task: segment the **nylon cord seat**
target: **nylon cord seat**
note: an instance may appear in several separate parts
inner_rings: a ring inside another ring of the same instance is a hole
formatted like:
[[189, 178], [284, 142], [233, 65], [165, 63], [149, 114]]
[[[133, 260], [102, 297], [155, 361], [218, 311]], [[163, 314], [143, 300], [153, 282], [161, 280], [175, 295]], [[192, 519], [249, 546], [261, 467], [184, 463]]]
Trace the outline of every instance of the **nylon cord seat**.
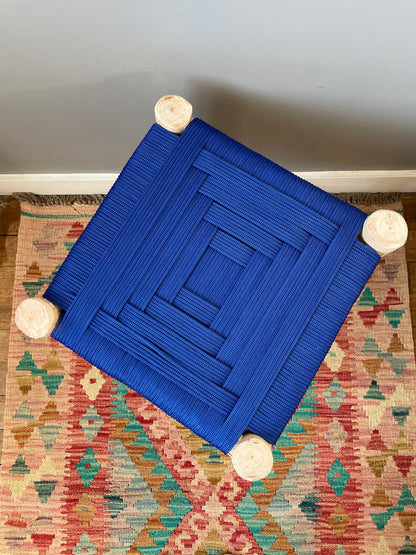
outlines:
[[275, 444], [314, 376], [352, 306], [378, 262], [379, 255], [357, 239], [367, 215], [305, 181], [249, 149], [200, 120], [194, 119], [179, 138], [156, 124], [152, 126], [61, 267], [44, 296], [64, 311], [51, 336], [114, 378], [120, 380], [224, 452], [229, 452], [246, 429]]

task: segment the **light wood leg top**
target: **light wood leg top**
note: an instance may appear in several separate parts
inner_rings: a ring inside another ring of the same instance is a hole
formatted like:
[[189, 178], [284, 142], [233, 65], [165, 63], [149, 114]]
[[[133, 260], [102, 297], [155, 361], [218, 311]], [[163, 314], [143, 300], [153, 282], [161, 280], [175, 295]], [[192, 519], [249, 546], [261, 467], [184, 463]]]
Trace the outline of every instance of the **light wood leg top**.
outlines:
[[155, 104], [155, 115], [156, 123], [172, 133], [179, 134], [183, 132], [192, 119], [192, 105], [185, 99], [177, 95], [165, 95]]
[[262, 438], [252, 433], [247, 433], [242, 436], [230, 452], [228, 453], [231, 458], [235, 470], [239, 476], [248, 481], [256, 481], [264, 478], [272, 471], [273, 463], [272, 446]]
[[33, 298], [31, 299], [26, 299], [19, 304], [15, 313], [15, 322], [17, 327], [26, 335], [31, 338], [36, 339], [42, 338], [48, 336], [54, 328], [59, 317], [60, 309], [56, 306], [45, 299], [41, 298]]
[[408, 234], [408, 229], [405, 219], [398, 213], [394, 211], [381, 209], [374, 212], [365, 221], [362, 231], [362, 237], [365, 243], [382, 255], [390, 253], [403, 246], [406, 242]]
[[[17, 307], [15, 315], [15, 322], [18, 328], [27, 336], [34, 339], [45, 337], [51, 333], [55, 326], [60, 314], [60, 309], [45, 299], [41, 298], [34, 298], [32, 299], [26, 299]], [[155, 109], [156, 122], [167, 130], [176, 134], [181, 134], [192, 119], [192, 106], [188, 101], [181, 97], [176, 95], [166, 95], [157, 102]]]

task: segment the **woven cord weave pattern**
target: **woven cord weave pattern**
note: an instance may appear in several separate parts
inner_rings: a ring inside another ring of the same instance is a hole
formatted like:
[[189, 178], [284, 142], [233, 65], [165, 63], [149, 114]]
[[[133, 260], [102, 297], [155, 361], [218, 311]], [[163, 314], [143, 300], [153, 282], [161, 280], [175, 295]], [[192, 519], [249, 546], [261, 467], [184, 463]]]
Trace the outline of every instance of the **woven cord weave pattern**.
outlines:
[[247, 428], [274, 444], [307, 388], [348, 313], [378, 261], [378, 254], [356, 240], [366, 217], [364, 213], [322, 191], [243, 146], [198, 119], [193, 121], [180, 138], [154, 125], [126, 165], [112, 189], [63, 264], [44, 296], [65, 310], [52, 336], [110, 375], [126, 383], [224, 452], [228, 452]]

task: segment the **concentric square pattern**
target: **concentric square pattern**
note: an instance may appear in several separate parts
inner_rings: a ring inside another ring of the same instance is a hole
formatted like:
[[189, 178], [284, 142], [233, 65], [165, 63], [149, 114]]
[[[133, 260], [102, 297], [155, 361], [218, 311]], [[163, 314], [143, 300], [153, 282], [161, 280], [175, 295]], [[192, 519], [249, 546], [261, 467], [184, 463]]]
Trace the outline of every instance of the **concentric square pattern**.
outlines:
[[44, 296], [65, 310], [52, 336], [99, 368], [128, 385], [223, 451], [228, 452], [246, 428], [274, 444], [307, 388], [348, 313], [378, 261], [378, 254], [356, 240], [366, 216], [361, 211], [318, 189], [199, 120], [194, 120], [180, 138], [154, 124], [131, 158], [110, 192], [67, 258]]

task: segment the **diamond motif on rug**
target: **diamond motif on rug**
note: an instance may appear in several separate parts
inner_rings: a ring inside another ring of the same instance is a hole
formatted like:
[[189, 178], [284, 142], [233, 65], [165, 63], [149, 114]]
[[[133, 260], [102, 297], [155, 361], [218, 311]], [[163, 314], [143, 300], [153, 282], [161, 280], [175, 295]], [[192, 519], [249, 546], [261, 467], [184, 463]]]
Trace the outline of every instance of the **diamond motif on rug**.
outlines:
[[340, 460], [336, 458], [335, 460], [326, 474], [328, 481], [336, 495], [341, 496], [348, 482], [350, 475], [344, 468]]
[[315, 492], [310, 492], [312, 493], [308, 493], [299, 505], [299, 507], [305, 515], [308, 520], [313, 521], [318, 520], [319, 516], [319, 512], [321, 507], [319, 503], [320, 503], [321, 499]]
[[331, 347], [329, 351], [324, 360], [324, 361], [333, 372], [338, 372], [341, 366], [345, 356], [345, 354], [336, 341], [335, 341]]
[[97, 512], [97, 508], [92, 503], [89, 496], [85, 493], [83, 493], [80, 499], [76, 505], [75, 504], [74, 510], [83, 525], [88, 525], [93, 519]]
[[334, 533], [338, 537], [342, 537], [347, 527], [351, 522], [351, 518], [348, 514], [344, 508], [341, 503], [338, 503], [335, 509], [332, 513], [328, 519], [328, 522], [331, 526]]
[[332, 381], [330, 385], [323, 394], [326, 401], [328, 405], [333, 413], [337, 413], [342, 403], [346, 396], [346, 393], [343, 388], [337, 377], [335, 377]]
[[334, 418], [331, 423], [325, 435], [326, 438], [334, 453], [338, 453], [341, 449], [344, 444], [348, 434], [345, 429], [337, 418]]
[[91, 368], [80, 382], [86, 394], [91, 401], [95, 401], [102, 387], [105, 382], [105, 379], [99, 369], [91, 365]]
[[76, 467], [82, 482], [85, 487], [89, 487], [94, 479], [97, 473], [101, 467], [100, 463], [96, 459], [93, 449], [89, 446], [76, 466]]
[[79, 423], [84, 433], [85, 437], [87, 441], [91, 442], [95, 439], [101, 428], [104, 423], [103, 419], [98, 413], [94, 405], [90, 405], [80, 420]]

